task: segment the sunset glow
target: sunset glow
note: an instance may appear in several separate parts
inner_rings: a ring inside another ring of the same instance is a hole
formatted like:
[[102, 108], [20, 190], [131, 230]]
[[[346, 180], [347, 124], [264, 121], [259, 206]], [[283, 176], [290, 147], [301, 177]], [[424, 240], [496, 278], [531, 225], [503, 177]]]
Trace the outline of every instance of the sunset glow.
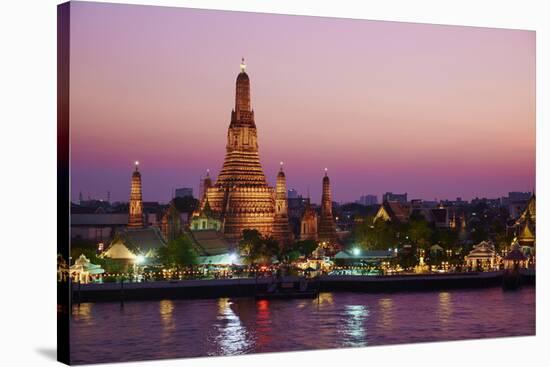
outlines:
[[329, 166], [333, 201], [353, 201], [366, 193], [408, 192], [409, 198], [438, 199], [448, 198], [499, 197], [510, 191], [532, 191], [535, 184], [535, 33], [528, 31], [275, 15], [209, 11], [175, 8], [83, 3], [72, 3], [71, 40], [71, 160], [72, 200], [80, 193], [103, 199], [109, 190], [112, 200], [128, 201], [131, 164], [139, 156], [144, 201], [169, 201], [173, 188], [187, 186], [198, 192], [199, 183], [208, 167], [214, 179], [222, 165], [237, 73], [246, 66], [250, 81], [262, 165], [272, 186], [283, 160], [287, 186], [320, 203], [323, 171]]

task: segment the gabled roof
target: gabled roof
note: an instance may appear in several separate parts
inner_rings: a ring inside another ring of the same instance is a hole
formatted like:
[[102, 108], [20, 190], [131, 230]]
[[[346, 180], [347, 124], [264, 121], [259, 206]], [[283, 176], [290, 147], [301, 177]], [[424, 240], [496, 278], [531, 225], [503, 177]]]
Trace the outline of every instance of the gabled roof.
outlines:
[[494, 257], [497, 255], [493, 244], [489, 242], [485, 241], [481, 241], [478, 245], [474, 246], [474, 247], [466, 257], [469, 259], [484, 258], [489, 258]]
[[398, 202], [394, 202], [384, 201], [381, 205], [375, 217], [375, 218], [381, 218], [385, 220], [395, 221], [403, 223], [407, 222], [409, 218], [410, 212], [410, 208]]
[[521, 224], [526, 221], [531, 219], [532, 223], [536, 221], [536, 199], [535, 195], [532, 195], [524, 209], [520, 215], [516, 222], [517, 224]]
[[518, 235], [518, 237], [521, 241], [534, 239], [535, 237], [535, 229], [533, 224], [531, 220], [529, 219], [528, 219], [521, 224], [520, 225], [520, 231]]
[[154, 227], [146, 227], [138, 229], [129, 228], [119, 231], [115, 234], [115, 237], [104, 253], [108, 254], [113, 251], [115, 246], [123, 245], [133, 254], [140, 254], [147, 255], [166, 245], [158, 228]]
[[225, 254], [229, 253], [233, 250], [233, 246], [228, 242], [223, 233], [217, 230], [201, 230], [199, 231], [190, 231], [189, 236], [198, 252], [200, 256], [209, 256]]

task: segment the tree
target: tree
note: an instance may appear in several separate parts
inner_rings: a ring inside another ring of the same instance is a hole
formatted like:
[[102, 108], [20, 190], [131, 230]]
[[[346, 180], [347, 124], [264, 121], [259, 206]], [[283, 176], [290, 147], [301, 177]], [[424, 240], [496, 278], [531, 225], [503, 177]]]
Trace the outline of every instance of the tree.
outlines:
[[408, 228], [408, 235], [410, 240], [414, 243], [420, 248], [426, 250], [428, 247], [433, 234], [433, 231], [426, 220], [422, 218], [411, 218]]
[[292, 250], [287, 253], [287, 258], [289, 262], [290, 262], [298, 260], [301, 254], [299, 251], [296, 250]]
[[300, 254], [306, 257], [310, 256], [316, 249], [318, 245], [316, 241], [312, 240], [303, 240], [301, 241], [297, 241], [294, 245], [295, 250], [299, 252], [299, 254]]
[[283, 252], [280, 248], [278, 242], [271, 237], [265, 237], [261, 235], [259, 231], [246, 229], [243, 232], [243, 238], [239, 243], [239, 251], [244, 257], [245, 264], [267, 264], [271, 263], [272, 257], [275, 256], [281, 261], [283, 257]]
[[353, 231], [354, 242], [360, 247], [365, 250], [382, 250], [397, 245], [398, 235], [401, 231], [399, 225], [390, 221], [378, 220], [376, 222], [372, 216], [367, 216], [362, 223], [356, 225]]
[[433, 233], [432, 242], [435, 243], [440, 244], [445, 250], [452, 249], [453, 246], [457, 244], [458, 240], [458, 236], [459, 234], [457, 230], [451, 229], [436, 229]]
[[167, 267], [174, 267], [179, 269], [181, 267], [188, 267], [197, 264], [198, 260], [197, 252], [194, 248], [190, 239], [185, 235], [181, 235], [181, 236], [169, 242], [166, 246], [162, 247], [158, 250], [158, 256], [161, 263]]

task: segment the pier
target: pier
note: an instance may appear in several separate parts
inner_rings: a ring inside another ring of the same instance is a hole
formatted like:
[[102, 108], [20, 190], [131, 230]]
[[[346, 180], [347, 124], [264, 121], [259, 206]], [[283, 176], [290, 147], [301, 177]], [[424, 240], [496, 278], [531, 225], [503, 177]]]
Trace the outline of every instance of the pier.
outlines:
[[[130, 282], [124, 283], [123, 292], [119, 283], [83, 284], [79, 287], [73, 283], [73, 299], [82, 302], [113, 302], [168, 299], [185, 299], [231, 297], [253, 297], [259, 292], [265, 292], [268, 286], [274, 281], [272, 277], [258, 278], [215, 279], [203, 280], [185, 280], [157, 281], [134, 283]], [[501, 286], [503, 273], [499, 272], [479, 272], [415, 275], [367, 276], [327, 275], [319, 277], [319, 284], [312, 282], [315, 286], [319, 286], [321, 292], [370, 292], [374, 293], [383, 292], [429, 291], [448, 289], [485, 288]], [[535, 272], [526, 272], [522, 273], [522, 283], [527, 286], [535, 284]], [[301, 277], [285, 277], [285, 282], [300, 282]]]

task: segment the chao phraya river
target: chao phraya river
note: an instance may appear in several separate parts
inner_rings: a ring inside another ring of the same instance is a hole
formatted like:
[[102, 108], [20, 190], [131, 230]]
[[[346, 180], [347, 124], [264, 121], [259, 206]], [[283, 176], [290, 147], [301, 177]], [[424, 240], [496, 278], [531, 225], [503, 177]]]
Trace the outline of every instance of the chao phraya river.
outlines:
[[358, 347], [390, 344], [527, 335], [535, 335], [535, 287], [525, 287], [519, 291], [505, 292], [498, 288], [412, 293], [321, 293], [319, 299], [257, 301], [252, 298], [233, 298], [128, 302], [121, 308], [119, 303], [85, 303], [73, 306], [71, 326], [72, 363], [90, 363], [239, 354], [347, 347]]

